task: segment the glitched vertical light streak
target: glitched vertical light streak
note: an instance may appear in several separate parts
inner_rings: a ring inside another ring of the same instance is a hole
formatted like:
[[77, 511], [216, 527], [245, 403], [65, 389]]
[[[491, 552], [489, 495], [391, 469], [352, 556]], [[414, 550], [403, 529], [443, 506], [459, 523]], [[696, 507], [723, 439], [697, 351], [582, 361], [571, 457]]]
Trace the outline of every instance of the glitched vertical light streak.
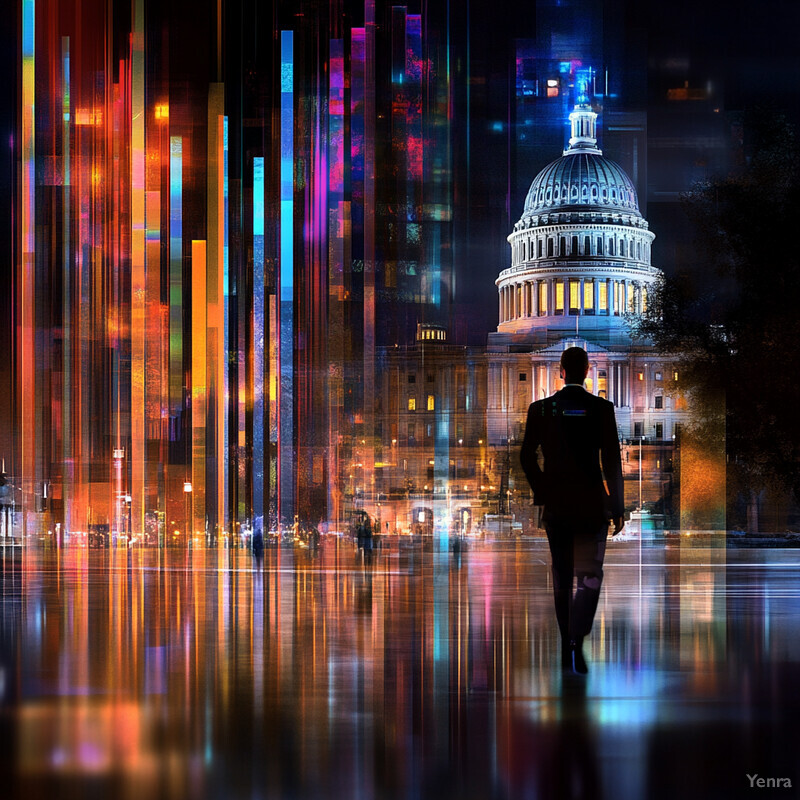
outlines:
[[132, 195], [131, 220], [131, 389], [130, 412], [131, 447], [130, 457], [132, 516], [137, 530], [143, 530], [144, 520], [145, 461], [146, 457], [145, 436], [145, 293], [146, 285], [145, 228], [145, 37], [144, 0], [134, 0], [134, 28], [131, 43], [132, 81], [131, 122]]
[[330, 43], [328, 142], [329, 169], [328, 174], [328, 336], [327, 340], [329, 433], [328, 438], [328, 508], [331, 519], [336, 520], [338, 530], [342, 512], [342, 491], [336, 478], [340, 473], [339, 432], [344, 423], [344, 289], [345, 243], [349, 226], [349, 203], [345, 202], [344, 184], [345, 158], [345, 91], [347, 80], [344, 65], [344, 41], [333, 39]]
[[375, 41], [376, 35], [375, 0], [365, 0], [364, 72], [363, 76], [364, 104], [364, 210], [363, 235], [364, 248], [363, 269], [363, 382], [364, 386], [363, 407], [363, 425], [360, 440], [365, 444], [362, 455], [364, 473], [369, 483], [364, 489], [374, 495], [375, 429], [376, 285], [376, 130], [376, 85], [375, 81], [376, 67]]
[[20, 438], [22, 489], [23, 536], [27, 533], [27, 520], [31, 497], [39, 475], [37, 459], [36, 422], [37, 398], [35, 380], [35, 353], [34, 348], [35, 326], [35, 223], [36, 218], [35, 151], [35, 0], [22, 0], [22, 105], [20, 207], [20, 255], [17, 303], [19, 320], [18, 357], [18, 404], [20, 419]]
[[206, 465], [206, 423], [207, 401], [207, 344], [208, 324], [207, 291], [207, 243], [203, 240], [191, 240], [191, 286], [192, 292], [191, 315], [191, 396], [192, 444], [191, 467], [191, 524], [190, 535], [204, 534], [205, 525]]
[[264, 426], [268, 416], [268, 408], [265, 413], [264, 375], [265, 353], [265, 286], [264, 263], [264, 158], [253, 158], [253, 387], [253, 515], [256, 520], [264, 517]]
[[291, 524], [295, 512], [294, 401], [294, 251], [293, 243], [294, 227], [294, 81], [293, 31], [281, 31], [281, 116], [280, 139], [280, 306], [279, 358], [280, 362], [279, 410], [278, 513], [284, 522]]
[[182, 405], [183, 367], [183, 332], [182, 323], [183, 317], [182, 214], [182, 139], [178, 136], [170, 137], [170, 178], [169, 271], [169, 404], [171, 438], [175, 438]]
[[224, 468], [222, 456], [224, 444], [224, 377], [226, 362], [224, 351], [225, 337], [225, 262], [226, 258], [225, 149], [224, 87], [221, 82], [210, 85], [208, 102], [207, 219], [207, 265], [206, 288], [207, 321], [206, 362], [207, 367], [206, 417], [203, 422], [208, 444], [205, 456], [208, 460], [207, 487], [200, 489], [206, 495], [194, 497], [197, 516], [206, 513], [210, 530], [216, 528], [224, 505]]
[[72, 530], [73, 487], [72, 404], [73, 387], [72, 382], [72, 263], [70, 238], [71, 230], [71, 148], [70, 45], [69, 36], [62, 38], [62, 165], [63, 175], [62, 250], [62, 284], [63, 288], [62, 311], [63, 344], [62, 359], [62, 440], [61, 455], [63, 462], [64, 525], [66, 530]]
[[[287, 31], [259, 32], [253, 71], [241, 85], [223, 55], [222, 3], [208, 19], [217, 53], [197, 55], [211, 73], [195, 65], [177, 66], [172, 28], [160, 44], [155, 29], [172, 23], [140, 0], [127, 7], [100, 4], [97, 20], [68, 0], [58, 7], [21, 0], [21, 65], [19, 126], [15, 319], [19, 448], [15, 462], [29, 506], [47, 481], [56, 486], [66, 528], [124, 529], [121, 497], [132, 496], [129, 528], [136, 534], [173, 531], [184, 508], [183, 483], [192, 479], [193, 530], [236, 531], [233, 519], [247, 527], [251, 511], [271, 527], [277, 510], [283, 523], [331, 521], [344, 530], [354, 509], [378, 516], [389, 463], [379, 438], [383, 420], [375, 385], [381, 338], [404, 342], [404, 333], [446, 296], [449, 249], [444, 175], [448, 175], [447, 123], [437, 128], [443, 109], [442, 47], [429, 43], [426, 19], [394, 6], [389, 27], [375, 0], [331, 9], [329, 30], [300, 11]], [[391, 40], [391, 91], [383, 91], [381, 50]], [[110, 61], [117, 42], [125, 42], [117, 65]], [[39, 525], [46, 519], [31, 507], [28, 519]], [[230, 152], [226, 108], [234, 117]], [[269, 81], [280, 64], [279, 86]], [[37, 117], [33, 98], [44, 98]]]
[[229, 487], [228, 478], [230, 469], [229, 458], [229, 376], [228, 365], [230, 348], [229, 311], [230, 280], [229, 271], [229, 164], [228, 117], [224, 116], [223, 121], [223, 264], [222, 290], [224, 298], [223, 303], [223, 359], [220, 365], [221, 383], [219, 388], [220, 394], [217, 407], [222, 409], [217, 421], [218, 429], [218, 441], [222, 447], [222, 455], [219, 459], [220, 467], [218, 494], [222, 505], [218, 512], [218, 525], [227, 531], [230, 522], [229, 495]]

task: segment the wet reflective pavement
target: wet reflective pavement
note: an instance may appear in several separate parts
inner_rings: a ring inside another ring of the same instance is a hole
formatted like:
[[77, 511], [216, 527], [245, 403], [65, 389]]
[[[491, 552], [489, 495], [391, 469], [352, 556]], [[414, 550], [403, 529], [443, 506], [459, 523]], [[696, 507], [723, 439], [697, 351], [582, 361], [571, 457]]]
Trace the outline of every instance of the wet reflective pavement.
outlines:
[[458, 555], [393, 540], [366, 563], [351, 542], [327, 540], [315, 551], [269, 547], [259, 565], [246, 550], [165, 551], [3, 548], [0, 632], [0, 796], [17, 798], [476, 798], [561, 798], [797, 797], [800, 793], [800, 550], [724, 549], [724, 541], [684, 538], [639, 550], [638, 543], [614, 542], [608, 549], [604, 590], [587, 653], [591, 670], [587, 679], [562, 677], [544, 542], [474, 543]]

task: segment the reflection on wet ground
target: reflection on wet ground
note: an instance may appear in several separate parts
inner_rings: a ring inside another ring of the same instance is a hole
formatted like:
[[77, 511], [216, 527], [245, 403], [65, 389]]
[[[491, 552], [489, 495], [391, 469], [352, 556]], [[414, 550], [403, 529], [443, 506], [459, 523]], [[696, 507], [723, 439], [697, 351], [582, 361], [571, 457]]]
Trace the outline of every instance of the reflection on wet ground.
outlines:
[[800, 550], [734, 550], [688, 539], [639, 550], [637, 543], [613, 543], [608, 550], [605, 588], [589, 648], [591, 672], [586, 680], [561, 678], [545, 545], [540, 542], [474, 544], [460, 554], [434, 552], [392, 541], [366, 564], [351, 542], [325, 541], [316, 552], [269, 548], [259, 565], [243, 550], [145, 551], [3, 549], [0, 631], [0, 767], [7, 797], [232, 798], [645, 798], [797, 796], [800, 704]]

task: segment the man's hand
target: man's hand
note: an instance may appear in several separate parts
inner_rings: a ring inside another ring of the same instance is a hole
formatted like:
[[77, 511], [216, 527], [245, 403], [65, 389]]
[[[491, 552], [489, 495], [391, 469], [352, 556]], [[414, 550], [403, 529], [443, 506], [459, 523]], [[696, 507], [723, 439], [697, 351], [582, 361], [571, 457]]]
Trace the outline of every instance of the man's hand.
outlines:
[[611, 535], [614, 536], [618, 534], [623, 528], [625, 523], [623, 515], [619, 517], [612, 520], [614, 527], [613, 531]]

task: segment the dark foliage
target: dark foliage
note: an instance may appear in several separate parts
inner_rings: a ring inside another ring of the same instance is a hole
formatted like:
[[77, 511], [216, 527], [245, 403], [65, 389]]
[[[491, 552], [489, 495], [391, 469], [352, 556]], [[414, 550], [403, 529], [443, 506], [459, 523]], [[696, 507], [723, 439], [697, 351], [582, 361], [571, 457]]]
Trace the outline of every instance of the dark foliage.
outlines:
[[756, 492], [765, 487], [793, 493], [796, 501], [800, 499], [800, 305], [800, 264], [798, 260], [798, 235], [800, 228], [800, 156], [793, 130], [781, 115], [761, 111], [744, 118], [751, 158], [738, 173], [699, 185], [684, 198], [684, 207], [695, 232], [694, 259], [674, 277], [663, 280], [653, 295], [646, 315], [631, 322], [634, 334], [653, 340], [659, 352], [679, 354], [679, 390], [689, 392], [696, 414], [692, 434], [700, 438], [725, 435], [729, 488]]

